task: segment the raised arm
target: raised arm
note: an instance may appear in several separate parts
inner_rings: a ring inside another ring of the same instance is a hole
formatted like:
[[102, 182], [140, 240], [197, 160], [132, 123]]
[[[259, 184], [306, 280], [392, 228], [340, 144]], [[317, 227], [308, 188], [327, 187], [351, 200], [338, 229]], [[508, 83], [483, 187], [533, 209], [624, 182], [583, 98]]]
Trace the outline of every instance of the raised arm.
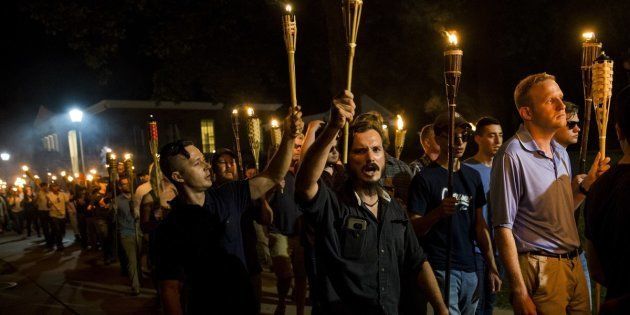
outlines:
[[585, 199], [586, 195], [581, 190], [589, 191], [591, 186], [596, 180], [600, 175], [607, 171], [610, 167], [610, 157], [601, 158], [600, 153], [598, 153], [588, 173], [589, 174], [580, 174], [575, 176], [572, 182], [573, 197], [574, 205], [574, 210], [577, 210]]
[[333, 141], [346, 122], [349, 123], [353, 119], [355, 107], [352, 94], [348, 91], [344, 91], [342, 95], [334, 99], [331, 106], [330, 115], [330, 123], [327, 125], [322, 133], [311, 146], [305, 155], [299, 170], [296, 176], [296, 196], [304, 201], [310, 201], [315, 197], [319, 188], [316, 180], [320, 178], [325, 166], [328, 154], [333, 144]]
[[295, 139], [303, 128], [302, 113], [299, 106], [296, 110], [291, 108], [284, 124], [284, 132], [281, 143], [278, 150], [265, 170], [257, 176], [249, 180], [249, 184], [251, 199], [255, 200], [264, 196], [266, 192], [273, 188], [277, 184], [281, 182], [289, 169], [292, 158]]

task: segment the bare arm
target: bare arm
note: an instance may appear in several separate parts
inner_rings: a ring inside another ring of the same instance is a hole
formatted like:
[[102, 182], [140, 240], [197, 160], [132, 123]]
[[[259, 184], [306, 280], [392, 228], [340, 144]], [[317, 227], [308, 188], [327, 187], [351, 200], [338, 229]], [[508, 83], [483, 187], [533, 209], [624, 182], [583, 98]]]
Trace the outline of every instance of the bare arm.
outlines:
[[448, 309], [444, 303], [442, 295], [434, 274], [432, 269], [430, 265], [427, 261], [424, 261], [421, 269], [418, 275], [417, 281], [425, 296], [437, 314], [448, 314]]
[[304, 200], [311, 201], [315, 196], [319, 188], [316, 180], [320, 178], [325, 166], [328, 154], [333, 144], [333, 141], [344, 124], [351, 121], [354, 114], [355, 105], [352, 99], [353, 95], [349, 92], [345, 90], [343, 96], [334, 99], [331, 108], [331, 117], [330, 122], [325, 128], [323, 132], [315, 141], [309, 149], [304, 158], [296, 177], [296, 195]]
[[495, 260], [494, 255], [490, 233], [486, 222], [483, 216], [483, 212], [482, 208], [476, 208], [476, 222], [475, 226], [476, 238], [490, 272], [490, 281], [492, 288], [493, 293], [499, 291], [501, 287], [501, 282]]
[[183, 315], [183, 312], [180, 301], [181, 283], [177, 280], [165, 280], [160, 282], [160, 286], [161, 288], [160, 292], [165, 314], [172, 315]]
[[315, 141], [316, 137], [315, 135], [317, 131], [318, 130], [323, 127], [324, 121], [320, 120], [314, 120], [310, 122], [309, 121], [305, 134], [302, 146], [302, 153], [304, 153], [300, 155], [300, 164], [307, 152], [308, 148], [310, 148]]
[[502, 227], [495, 227], [495, 233], [496, 241], [500, 256], [505, 267], [513, 296], [513, 305], [516, 314], [536, 314], [535, 307], [527, 290], [521, 271], [518, 259], [518, 254], [513, 234], [511, 229]]
[[289, 115], [285, 120], [285, 130], [278, 150], [270, 162], [267, 168], [259, 175], [249, 180], [249, 184], [251, 199], [255, 200], [264, 196], [266, 192], [273, 188], [277, 184], [282, 181], [288, 170], [292, 159], [294, 142], [296, 137], [301, 131], [303, 127], [303, 123], [301, 119], [302, 114], [299, 108], [295, 111], [291, 108]]

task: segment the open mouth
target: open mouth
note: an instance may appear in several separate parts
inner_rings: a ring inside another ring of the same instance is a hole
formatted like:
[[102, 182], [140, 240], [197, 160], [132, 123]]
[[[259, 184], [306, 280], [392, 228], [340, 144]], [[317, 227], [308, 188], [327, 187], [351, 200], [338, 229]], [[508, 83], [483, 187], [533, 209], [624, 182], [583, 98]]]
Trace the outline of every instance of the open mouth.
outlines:
[[362, 170], [363, 173], [369, 176], [372, 176], [376, 174], [379, 170], [379, 169], [378, 165], [377, 165], [373, 163], [366, 165]]

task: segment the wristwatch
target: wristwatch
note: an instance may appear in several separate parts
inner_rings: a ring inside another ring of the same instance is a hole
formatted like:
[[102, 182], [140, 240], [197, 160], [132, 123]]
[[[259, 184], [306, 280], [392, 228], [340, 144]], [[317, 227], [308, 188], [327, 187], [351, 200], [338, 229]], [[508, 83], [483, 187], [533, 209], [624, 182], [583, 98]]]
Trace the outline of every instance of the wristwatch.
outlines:
[[581, 193], [585, 195], [587, 195], [589, 191], [584, 188], [581, 182], [578, 187], [580, 192]]

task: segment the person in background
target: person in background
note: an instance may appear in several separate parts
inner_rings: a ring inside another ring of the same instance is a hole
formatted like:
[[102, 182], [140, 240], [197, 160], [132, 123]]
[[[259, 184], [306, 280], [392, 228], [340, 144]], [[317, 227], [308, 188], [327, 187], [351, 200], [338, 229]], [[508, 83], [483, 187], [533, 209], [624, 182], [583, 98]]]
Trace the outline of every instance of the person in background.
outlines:
[[[489, 197], [490, 181], [493, 159], [501, 146], [503, 141], [503, 132], [499, 121], [490, 117], [483, 117], [477, 121], [474, 134], [474, 140], [478, 146], [478, 150], [474, 156], [464, 161], [464, 163], [477, 171], [480, 175], [486, 199]], [[475, 313], [478, 315], [486, 314], [491, 315], [496, 301], [496, 292], [492, 290], [492, 283], [489, 275], [490, 267], [484, 258], [478, 243], [475, 247], [476, 267], [477, 276], [480, 282], [479, 289], [479, 301]], [[483, 216], [488, 226], [492, 226], [492, 221], [487, 204], [483, 206]], [[498, 256], [496, 249], [493, 253], [499, 274], [501, 274], [501, 269]], [[494, 245], [494, 233], [490, 232], [491, 241]]]
[[38, 219], [37, 207], [35, 194], [30, 186], [26, 186], [24, 189], [24, 198], [22, 201], [22, 205], [24, 209], [26, 225], [27, 236], [31, 236], [33, 231], [37, 233], [37, 237], [41, 237], [39, 220]]
[[46, 194], [51, 222], [51, 235], [53, 242], [56, 246], [57, 251], [63, 251], [64, 247], [63, 243], [63, 239], [65, 235], [66, 225], [66, 213], [68, 209], [68, 205], [70, 201], [67, 194], [61, 191], [58, 183], [53, 182], [51, 186], [51, 191]]
[[435, 139], [435, 135], [432, 124], [428, 124], [423, 127], [419, 133], [420, 143], [425, 153], [419, 158], [410, 163], [409, 166], [414, 176], [415, 175], [420, 172], [423, 168], [427, 166], [432, 162], [436, 160], [440, 152], [440, 148]]

